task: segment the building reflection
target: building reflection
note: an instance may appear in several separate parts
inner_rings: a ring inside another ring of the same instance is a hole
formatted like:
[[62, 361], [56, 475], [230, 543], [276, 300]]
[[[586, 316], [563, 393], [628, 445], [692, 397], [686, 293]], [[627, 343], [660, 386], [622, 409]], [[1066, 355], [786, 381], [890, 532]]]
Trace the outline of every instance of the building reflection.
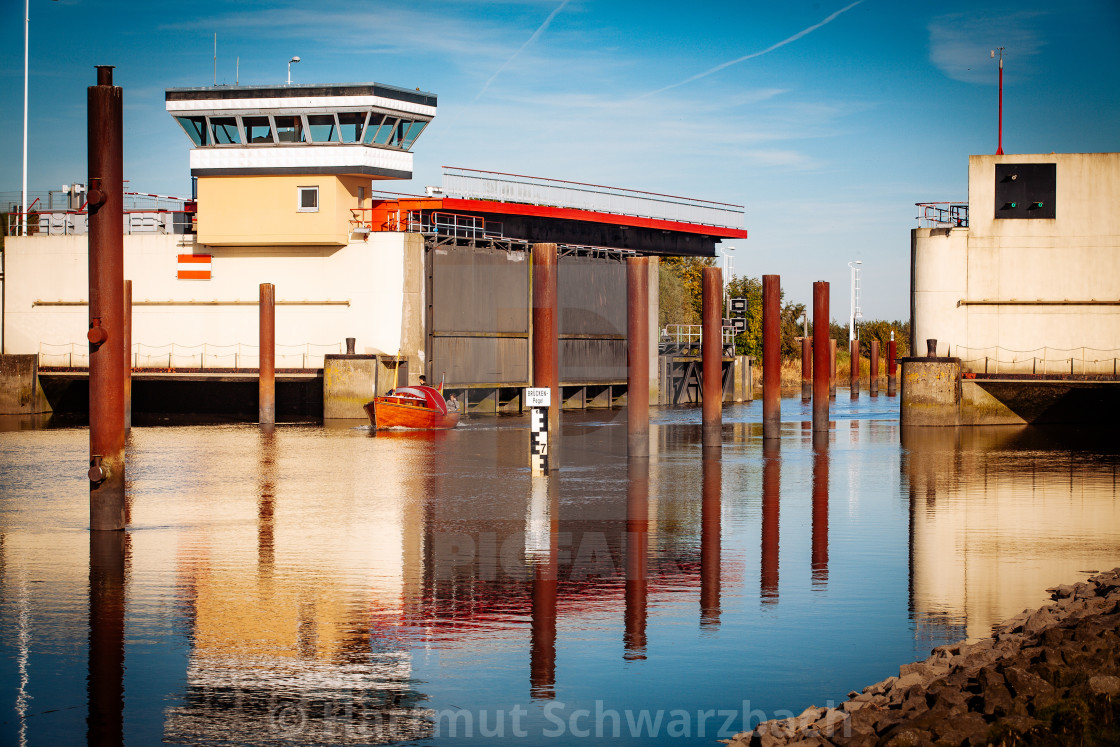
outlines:
[[780, 505], [780, 442], [776, 439], [763, 440], [762, 509], [761, 538], [760, 593], [762, 604], [777, 604], [779, 596], [779, 547]]
[[1026, 609], [1047, 602], [1046, 587], [1082, 580], [1104, 557], [1115, 556], [1120, 543], [1120, 504], [1116, 500], [1117, 473], [1114, 458], [1105, 458], [1100, 448], [1113, 437], [1109, 434], [1013, 426], [974, 428], [903, 428], [902, 439], [905, 455], [902, 468], [909, 492], [910, 540], [910, 607], [920, 636], [987, 637], [995, 624]]

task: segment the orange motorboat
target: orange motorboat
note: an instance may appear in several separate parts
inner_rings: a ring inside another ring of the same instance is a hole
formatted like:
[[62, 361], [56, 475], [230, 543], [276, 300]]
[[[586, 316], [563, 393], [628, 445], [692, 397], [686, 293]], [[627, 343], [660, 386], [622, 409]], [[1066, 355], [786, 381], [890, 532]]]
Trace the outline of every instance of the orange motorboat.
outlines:
[[429, 386], [419, 385], [392, 389], [388, 395], [375, 398], [364, 406], [372, 425], [376, 429], [402, 428], [413, 429], [444, 429], [456, 427], [460, 419], [460, 411], [450, 410], [440, 390]]

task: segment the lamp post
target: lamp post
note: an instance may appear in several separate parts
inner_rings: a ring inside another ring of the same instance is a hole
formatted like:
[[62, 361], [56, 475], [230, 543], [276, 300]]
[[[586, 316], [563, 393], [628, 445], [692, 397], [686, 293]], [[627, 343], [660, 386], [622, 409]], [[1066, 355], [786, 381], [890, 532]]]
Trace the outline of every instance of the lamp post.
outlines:
[[293, 56], [288, 63], [288, 73], [287, 84], [291, 86], [291, 63], [299, 63], [302, 59], [298, 56]]
[[727, 303], [727, 286], [731, 280], [733, 275], [734, 261], [734, 256], [728, 253], [735, 251], [736, 247], [732, 246], [721, 246], [721, 254], [723, 258], [724, 271], [723, 274], [723, 294], [725, 307]]
[[[999, 95], [998, 142], [996, 155], [1004, 155], [1002, 144], [1002, 120], [1003, 98], [1003, 63], [1002, 59], [1004, 47], [998, 48], [999, 56]], [[996, 58], [996, 50], [991, 50], [991, 58]]]
[[22, 218], [21, 225], [21, 235], [27, 236], [27, 150], [28, 128], [28, 60], [29, 38], [29, 0], [25, 0], [25, 40], [24, 73], [23, 122], [22, 178], [21, 205]]
[[849, 343], [859, 338], [856, 330], [856, 320], [862, 317], [860, 306], [860, 269], [858, 266], [863, 263], [859, 260], [847, 263], [851, 273], [850, 313], [849, 334]]

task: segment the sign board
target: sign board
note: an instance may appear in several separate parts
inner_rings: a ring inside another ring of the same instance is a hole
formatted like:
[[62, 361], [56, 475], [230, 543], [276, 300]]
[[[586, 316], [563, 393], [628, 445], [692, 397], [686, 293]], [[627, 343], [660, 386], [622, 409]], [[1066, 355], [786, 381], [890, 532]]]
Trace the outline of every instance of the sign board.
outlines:
[[746, 327], [746, 320], [741, 317], [736, 317], [731, 319], [731, 327], [738, 333], [745, 331]]
[[732, 313], [745, 313], [747, 306], [747, 298], [730, 298], [730, 309]]
[[539, 387], [535, 388], [531, 387], [524, 390], [524, 398], [523, 407], [549, 407], [551, 404], [551, 388], [547, 387]]

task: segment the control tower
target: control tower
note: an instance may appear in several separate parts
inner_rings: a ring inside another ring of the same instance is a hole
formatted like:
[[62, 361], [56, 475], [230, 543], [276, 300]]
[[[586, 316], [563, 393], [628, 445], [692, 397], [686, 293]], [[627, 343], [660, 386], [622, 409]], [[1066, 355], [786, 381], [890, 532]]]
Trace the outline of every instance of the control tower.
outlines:
[[195, 145], [190, 154], [191, 175], [197, 178], [198, 242], [213, 246], [347, 245], [352, 210], [369, 209], [371, 180], [411, 179], [413, 159], [411, 148], [436, 113], [436, 95], [375, 83], [331, 85], [235, 86], [166, 89], [166, 108]]

